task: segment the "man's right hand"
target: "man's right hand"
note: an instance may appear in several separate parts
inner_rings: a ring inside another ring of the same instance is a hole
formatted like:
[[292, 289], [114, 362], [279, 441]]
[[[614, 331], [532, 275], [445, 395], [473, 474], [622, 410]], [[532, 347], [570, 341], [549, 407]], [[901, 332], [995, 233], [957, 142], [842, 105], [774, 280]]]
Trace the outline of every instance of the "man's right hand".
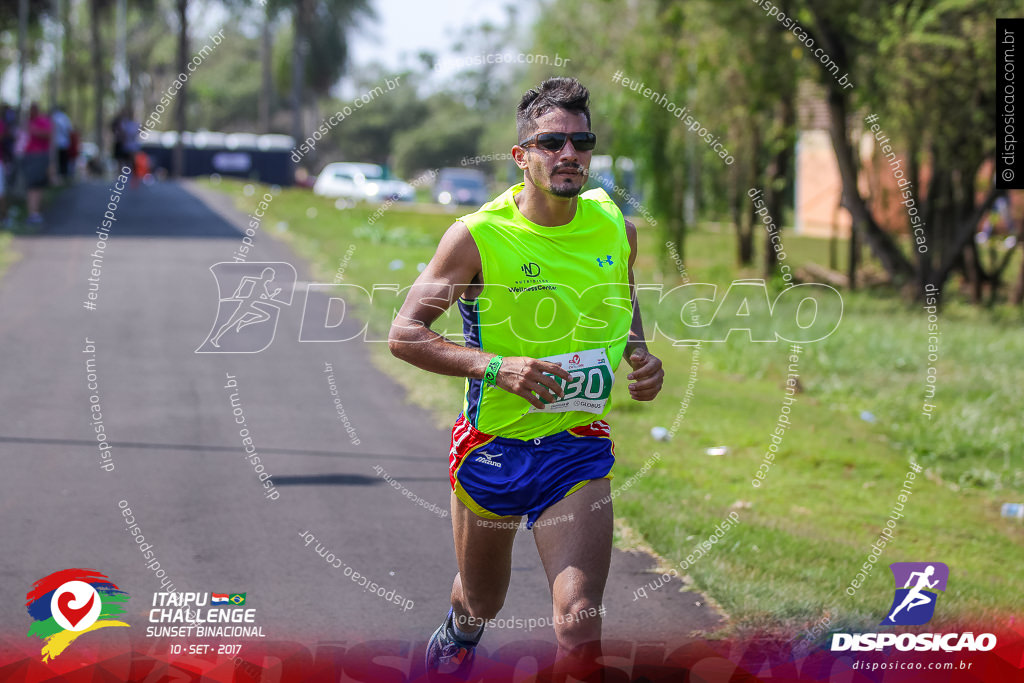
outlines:
[[571, 379], [569, 373], [558, 364], [529, 357], [504, 357], [496, 379], [496, 386], [523, 398], [536, 408], [543, 409], [546, 404], [539, 399], [543, 397], [550, 403], [557, 401], [564, 395], [563, 389], [551, 375], [559, 376], [567, 382]]

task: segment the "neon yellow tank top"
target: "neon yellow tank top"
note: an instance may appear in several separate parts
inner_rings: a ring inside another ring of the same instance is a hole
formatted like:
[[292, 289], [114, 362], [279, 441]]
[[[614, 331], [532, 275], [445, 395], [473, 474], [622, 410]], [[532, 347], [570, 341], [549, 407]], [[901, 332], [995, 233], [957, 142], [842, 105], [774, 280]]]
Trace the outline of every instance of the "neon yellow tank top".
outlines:
[[[538, 412], [525, 400], [497, 387], [487, 386], [479, 379], [467, 379], [463, 412], [472, 425], [484, 433], [523, 440], [537, 438], [592, 422], [608, 414], [611, 382], [626, 344], [633, 314], [628, 285], [629, 246], [622, 213], [602, 188], [580, 194], [575, 215], [568, 225], [551, 227], [535, 224], [523, 216], [513, 198], [525, 186], [520, 182], [474, 213], [458, 218], [468, 227], [481, 255], [483, 291], [472, 301], [462, 298], [458, 301], [467, 345], [505, 356], [544, 358], [566, 354], [560, 361], [574, 378], [566, 387], [566, 395], [577, 398], [548, 407], [562, 412]], [[606, 356], [607, 361], [594, 368], [597, 356]]]

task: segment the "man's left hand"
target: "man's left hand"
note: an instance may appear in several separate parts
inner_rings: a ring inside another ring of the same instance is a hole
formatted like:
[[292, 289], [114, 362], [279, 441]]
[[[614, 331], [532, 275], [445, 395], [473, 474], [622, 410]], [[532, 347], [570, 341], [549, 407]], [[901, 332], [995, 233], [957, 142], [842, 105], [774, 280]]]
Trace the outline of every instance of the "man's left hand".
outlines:
[[634, 371], [627, 375], [627, 380], [633, 381], [628, 386], [631, 397], [638, 401], [649, 401], [654, 399], [663, 387], [664, 373], [660, 359], [653, 355], [645, 348], [639, 347], [633, 350], [627, 360]]

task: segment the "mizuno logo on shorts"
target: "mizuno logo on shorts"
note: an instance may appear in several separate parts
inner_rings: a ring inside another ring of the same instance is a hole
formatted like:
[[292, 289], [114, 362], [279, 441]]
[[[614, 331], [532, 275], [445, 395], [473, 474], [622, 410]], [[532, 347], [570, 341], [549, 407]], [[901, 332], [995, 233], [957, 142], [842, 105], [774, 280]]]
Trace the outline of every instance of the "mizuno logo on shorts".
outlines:
[[484, 452], [479, 452], [479, 457], [475, 458], [475, 461], [488, 465], [496, 467], [501, 468], [501, 463], [492, 459], [501, 457], [501, 454], [492, 454]]

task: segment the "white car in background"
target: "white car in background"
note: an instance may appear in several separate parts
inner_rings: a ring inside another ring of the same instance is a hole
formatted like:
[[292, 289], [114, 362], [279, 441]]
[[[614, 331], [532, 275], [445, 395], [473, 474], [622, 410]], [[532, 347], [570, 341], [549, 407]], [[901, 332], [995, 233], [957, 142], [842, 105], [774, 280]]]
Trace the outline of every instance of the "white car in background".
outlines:
[[411, 201], [415, 194], [415, 187], [397, 178], [389, 178], [384, 168], [378, 164], [347, 162], [335, 162], [325, 166], [318, 176], [313, 187], [313, 192], [318, 195], [352, 200], [383, 201], [390, 199]]

